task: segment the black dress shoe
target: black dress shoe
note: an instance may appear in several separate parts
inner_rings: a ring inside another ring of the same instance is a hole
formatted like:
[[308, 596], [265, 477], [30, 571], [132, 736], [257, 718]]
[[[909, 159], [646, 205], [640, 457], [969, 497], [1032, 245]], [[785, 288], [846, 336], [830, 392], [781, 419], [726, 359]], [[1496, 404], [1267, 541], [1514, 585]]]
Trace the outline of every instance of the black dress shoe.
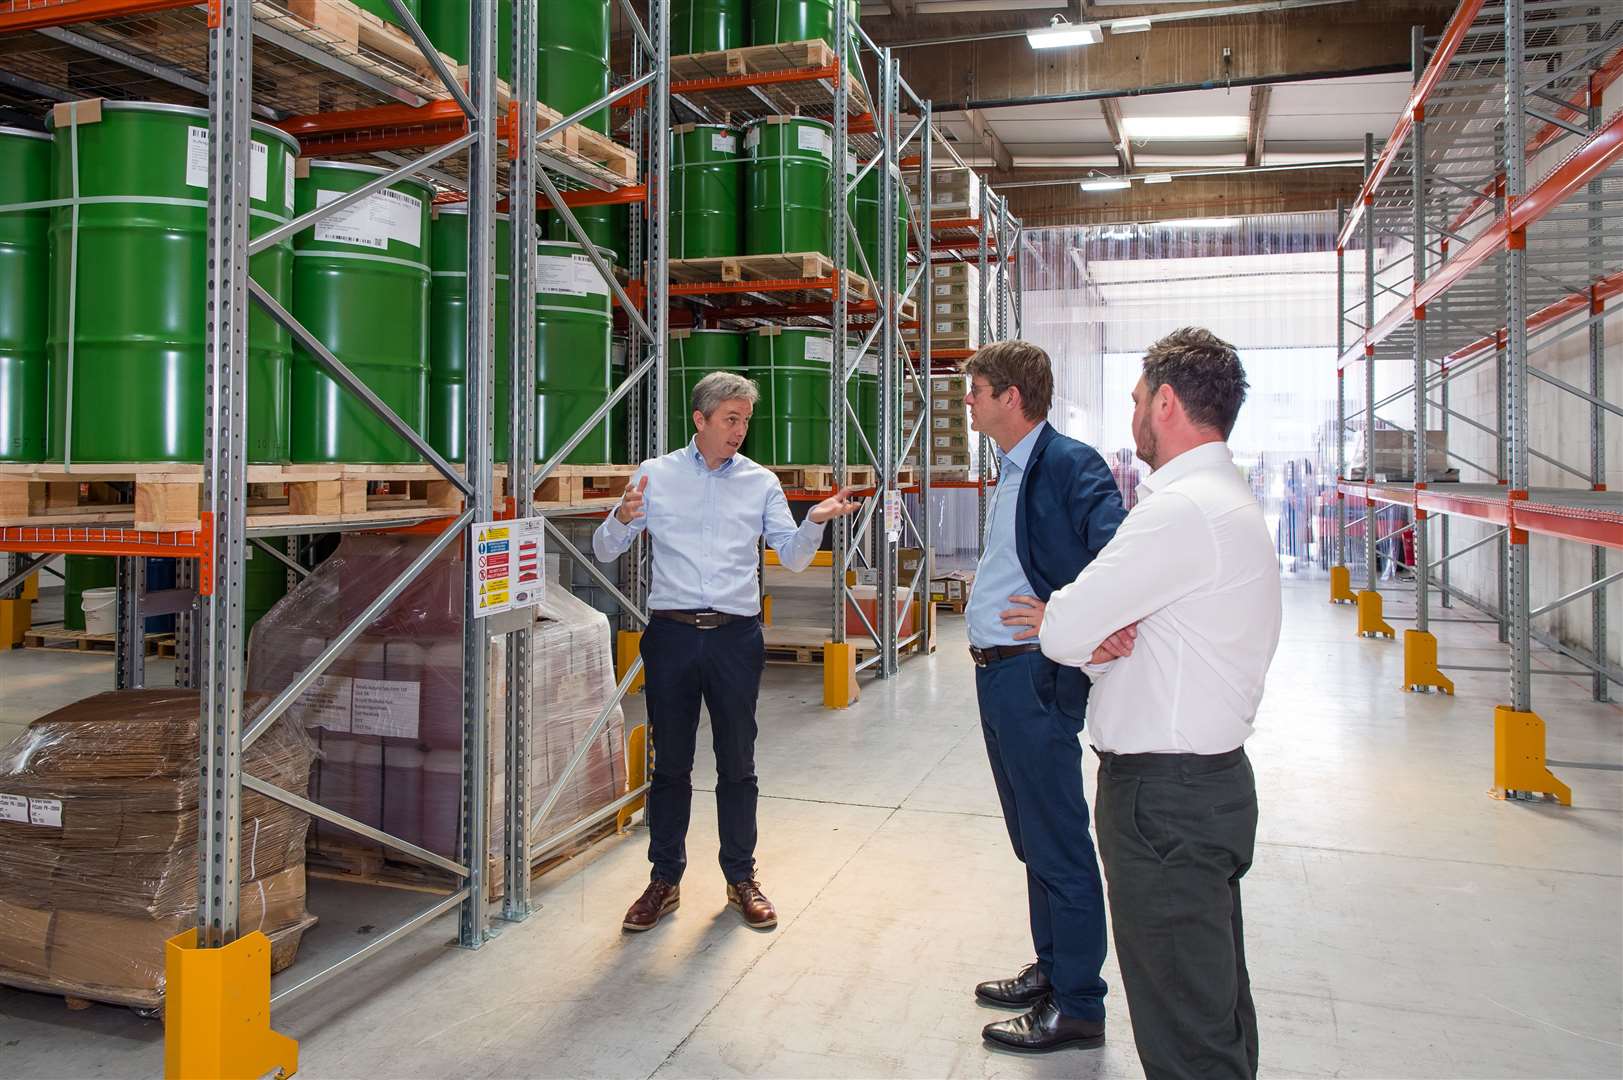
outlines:
[[1104, 1045], [1105, 1022], [1065, 1016], [1060, 1012], [1051, 995], [1046, 997], [1029, 1012], [1013, 1019], [989, 1024], [982, 1030], [984, 1039], [999, 1046], [1022, 1052], [1042, 1052], [1064, 1048], [1090, 1049]]
[[977, 998], [991, 1004], [1014, 1007], [1030, 1006], [1052, 992], [1052, 984], [1038, 963], [1034, 962], [1021, 970], [1015, 978], [983, 982], [977, 985], [975, 992]]

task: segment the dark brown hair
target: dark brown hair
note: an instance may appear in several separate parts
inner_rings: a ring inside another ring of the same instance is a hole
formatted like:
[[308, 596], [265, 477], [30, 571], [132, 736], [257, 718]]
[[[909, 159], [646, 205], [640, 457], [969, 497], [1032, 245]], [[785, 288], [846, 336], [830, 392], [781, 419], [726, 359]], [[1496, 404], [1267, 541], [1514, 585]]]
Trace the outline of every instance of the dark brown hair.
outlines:
[[1186, 327], [1167, 335], [1150, 347], [1142, 363], [1146, 390], [1152, 395], [1164, 384], [1171, 386], [1192, 423], [1220, 431], [1226, 440], [1231, 434], [1248, 388], [1245, 373], [1234, 347], [1205, 329]]
[[1028, 420], [1042, 420], [1048, 415], [1053, 397], [1053, 376], [1050, 358], [1044, 350], [1032, 343], [1020, 340], [1008, 340], [994, 343], [981, 348], [964, 363], [964, 371], [973, 378], [978, 375], [986, 379], [995, 395], [1000, 395], [1012, 385], [1020, 390], [1023, 411]]

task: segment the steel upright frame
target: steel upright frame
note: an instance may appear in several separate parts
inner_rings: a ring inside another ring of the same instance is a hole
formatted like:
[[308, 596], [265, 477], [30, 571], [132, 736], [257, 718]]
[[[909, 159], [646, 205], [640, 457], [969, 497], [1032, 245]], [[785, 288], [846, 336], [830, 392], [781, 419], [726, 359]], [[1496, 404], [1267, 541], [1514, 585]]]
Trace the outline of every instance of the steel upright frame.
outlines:
[[[1415, 628], [1405, 633], [1405, 687], [1453, 692], [1444, 670], [1473, 668], [1437, 663], [1431, 597], [1462, 601], [1488, 614], [1509, 646], [1508, 669], [1509, 680], [1509, 703], [1496, 712], [1495, 792], [1503, 796], [1545, 795], [1567, 803], [1571, 791], [1544, 768], [1544, 724], [1533, 711], [1532, 676], [1565, 673], [1533, 668], [1535, 640], [1575, 661], [1600, 701], [1623, 676], [1605, 657], [1606, 587], [1623, 577], [1607, 571], [1606, 547], [1623, 547], [1623, 498], [1605, 490], [1605, 420], [1623, 410], [1605, 398], [1605, 304], [1623, 291], [1623, 233], [1610, 227], [1623, 212], [1623, 110], [1603, 115], [1602, 95], [1623, 73], [1623, 13], [1577, 0], [1464, 0], [1440, 38], [1430, 44], [1416, 31], [1414, 42], [1415, 91], [1378, 158], [1371, 139], [1363, 191], [1338, 233], [1338, 280], [1345, 282], [1345, 259], [1361, 245], [1365, 271], [1362, 305], [1351, 304], [1339, 289], [1338, 413], [1346, 439], [1346, 369], [1363, 364], [1364, 473], [1356, 482], [1338, 467], [1337, 568], [1345, 581], [1346, 498], [1363, 504], [1366, 592], [1358, 598], [1360, 634], [1392, 633], [1381, 617], [1375, 557], [1376, 519], [1383, 505], [1408, 509], [1415, 542], [1414, 576]], [[1588, 403], [1588, 461], [1576, 466], [1530, 444], [1529, 387], [1534, 379]], [[1590, 582], [1579, 589], [1535, 607], [1531, 592], [1531, 533], [1584, 543], [1592, 548]], [[1474, 462], [1447, 445], [1447, 456], [1490, 477], [1490, 483], [1436, 483], [1428, 473], [1425, 432], [1434, 418], [1444, 433], [1470, 428], [1491, 438], [1495, 459]], [[1377, 410], [1411, 396], [1414, 483], [1384, 484], [1374, 471]], [[1457, 590], [1449, 572], [1453, 559], [1492, 543], [1502, 554], [1496, 603]], [[1533, 620], [1584, 596], [1591, 598], [1592, 649], [1579, 649], [1533, 627]], [[1532, 354], [1582, 333], [1587, 344], [1587, 388], [1562, 379], [1531, 362]], [[1495, 414], [1490, 424], [1459, 411], [1449, 393], [1454, 380], [1477, 371], [1494, 372]], [[1413, 370], [1408, 386], [1376, 400], [1375, 369], [1387, 360], [1406, 360]], [[1487, 536], [1455, 549], [1448, 526], [1451, 517], [1474, 518], [1495, 527]], [[1578, 481], [1583, 487], [1533, 487], [1533, 459]], [[1376, 251], [1383, 248], [1396, 253], [1377, 269]], [[1361, 324], [1348, 315], [1361, 306]], [[1360, 333], [1348, 343], [1348, 324]]]

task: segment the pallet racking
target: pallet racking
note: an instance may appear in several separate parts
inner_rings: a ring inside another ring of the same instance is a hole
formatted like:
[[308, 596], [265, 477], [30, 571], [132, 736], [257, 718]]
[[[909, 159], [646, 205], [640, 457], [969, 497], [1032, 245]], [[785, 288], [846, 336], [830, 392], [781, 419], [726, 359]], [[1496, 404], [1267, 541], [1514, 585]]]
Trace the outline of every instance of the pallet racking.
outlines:
[[[1357, 604], [1360, 635], [1394, 637], [1378, 592], [1376, 519], [1383, 507], [1398, 507], [1413, 520], [1390, 534], [1413, 533], [1414, 592], [1414, 629], [1405, 632], [1405, 689], [1453, 691], [1429, 628], [1432, 594], [1476, 606], [1498, 623], [1509, 648], [1510, 703], [1495, 710], [1495, 792], [1499, 797], [1542, 794], [1569, 804], [1571, 791], [1545, 767], [1544, 723], [1533, 711], [1532, 646], [1535, 639], [1579, 664], [1599, 701], [1621, 674], [1606, 661], [1607, 587], [1623, 577], [1607, 571], [1606, 549], [1623, 547], [1623, 497], [1606, 490], [1606, 413], [1623, 414], [1605, 395], [1606, 303], [1623, 290], [1623, 235], [1611, 225], [1623, 208], [1623, 110], [1604, 114], [1602, 98], [1623, 72], [1623, 15], [1612, 6], [1557, 0], [1464, 0], [1438, 40], [1414, 33], [1414, 93], [1379, 155], [1367, 136], [1365, 182], [1338, 235], [1339, 322], [1336, 548], [1331, 600]], [[1530, 379], [1586, 403], [1588, 462], [1575, 466], [1530, 443]], [[1535, 606], [1529, 585], [1532, 534], [1592, 547], [1590, 580], [1583, 587]], [[1434, 419], [1444, 436], [1487, 437], [1496, 461], [1471, 460], [1449, 444], [1447, 456], [1486, 479], [1483, 483], [1436, 483], [1428, 471], [1426, 430]], [[1491, 543], [1497, 547], [1499, 586], [1495, 600], [1469, 596], [1450, 581], [1451, 561]], [[1591, 597], [1593, 650], [1584, 650], [1535, 630], [1533, 620], [1582, 597]], [[1409, 483], [1387, 483], [1376, 472], [1375, 434], [1381, 425], [1410, 433]], [[1531, 361], [1576, 334], [1586, 336], [1588, 387], [1577, 386]], [[1494, 416], [1472, 416], [1452, 393], [1473, 372], [1493, 375]], [[1352, 593], [1347, 544], [1349, 527], [1362, 525], [1363, 590]], [[1357, 417], [1363, 434], [1362, 476], [1348, 476], [1345, 426]], [[1410, 373], [1408, 384], [1379, 396], [1376, 370], [1401, 365]], [[1461, 547], [1453, 546], [1450, 521], [1486, 525], [1493, 531]], [[1407, 397], [1414, 407], [1407, 426], [1377, 417], [1378, 411]], [[1534, 486], [1535, 462], [1581, 484]], [[1363, 516], [1348, 522], [1348, 501], [1364, 507]], [[1362, 398], [1357, 413], [1348, 413], [1349, 395]], [[1363, 376], [1349, 394], [1348, 372]], [[1363, 287], [1350, 299], [1349, 277]]]

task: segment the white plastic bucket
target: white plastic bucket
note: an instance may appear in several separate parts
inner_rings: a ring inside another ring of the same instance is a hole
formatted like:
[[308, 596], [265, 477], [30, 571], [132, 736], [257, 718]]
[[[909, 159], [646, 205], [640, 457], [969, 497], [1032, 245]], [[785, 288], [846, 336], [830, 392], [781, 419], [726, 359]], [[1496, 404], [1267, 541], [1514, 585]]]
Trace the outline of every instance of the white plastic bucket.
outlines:
[[116, 630], [116, 587], [98, 587], [84, 590], [82, 594], [82, 606], [85, 618], [85, 628], [87, 634], [112, 635]]

